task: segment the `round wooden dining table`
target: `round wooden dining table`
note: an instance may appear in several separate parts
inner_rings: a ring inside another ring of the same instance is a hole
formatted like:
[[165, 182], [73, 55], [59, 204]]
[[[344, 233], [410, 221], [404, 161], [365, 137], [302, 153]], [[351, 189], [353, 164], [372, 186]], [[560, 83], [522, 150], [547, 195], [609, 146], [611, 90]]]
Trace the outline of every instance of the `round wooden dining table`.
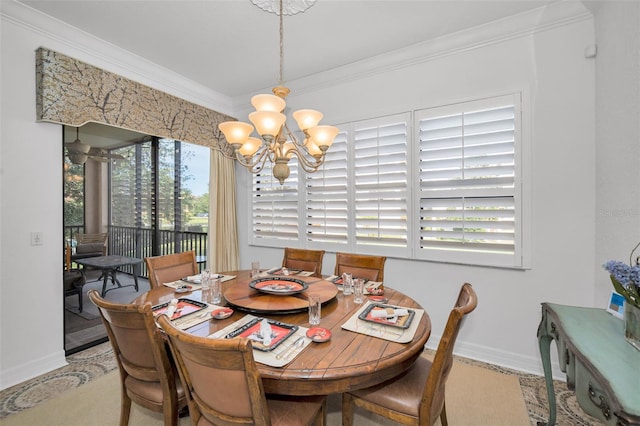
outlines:
[[[346, 296], [337, 290], [332, 297], [322, 302], [320, 327], [331, 330], [331, 339], [321, 343], [312, 343], [288, 364], [283, 367], [273, 367], [257, 362], [266, 393], [285, 395], [325, 395], [359, 389], [375, 385], [401, 374], [411, 366], [422, 352], [431, 332], [431, 322], [426, 310], [421, 317], [413, 339], [407, 343], [399, 343], [343, 329], [342, 325], [354, 315], [362, 305], [354, 303], [353, 295]], [[185, 330], [195, 335], [208, 336], [249, 314], [257, 314], [249, 309], [230, 304], [234, 309], [233, 316], [221, 320], [211, 319]], [[155, 305], [167, 302], [174, 298], [202, 299], [199, 289], [189, 293], [175, 294], [173, 288], [160, 286], [138, 297], [133, 303], [149, 303]], [[235, 298], [240, 293], [246, 292], [251, 280], [249, 270], [223, 272], [236, 278], [223, 282], [223, 293]], [[281, 314], [276, 310], [268, 311], [260, 310], [258, 316], [304, 327], [310, 327], [306, 310]], [[423, 309], [416, 301], [401, 292], [385, 286], [384, 297], [388, 299], [388, 304], [414, 309]], [[327, 284], [335, 285], [320, 278], [295, 276], [309, 284], [306, 292], [314, 293], [314, 286], [326, 294]]]

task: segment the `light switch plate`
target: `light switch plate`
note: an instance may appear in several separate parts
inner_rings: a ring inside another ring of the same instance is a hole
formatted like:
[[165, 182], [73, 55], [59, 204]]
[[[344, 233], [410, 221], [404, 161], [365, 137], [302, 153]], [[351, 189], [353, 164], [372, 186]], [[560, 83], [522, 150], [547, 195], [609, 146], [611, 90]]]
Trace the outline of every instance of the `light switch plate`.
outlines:
[[35, 246], [39, 245], [43, 245], [43, 237], [42, 232], [31, 232], [31, 245]]

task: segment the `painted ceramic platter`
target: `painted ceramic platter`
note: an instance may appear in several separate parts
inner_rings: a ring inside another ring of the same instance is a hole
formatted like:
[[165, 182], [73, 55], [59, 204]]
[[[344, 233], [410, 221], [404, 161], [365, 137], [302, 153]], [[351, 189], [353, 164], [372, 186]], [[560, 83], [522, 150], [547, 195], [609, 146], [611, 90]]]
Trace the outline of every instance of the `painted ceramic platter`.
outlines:
[[267, 277], [263, 278], [259, 278], [251, 281], [248, 285], [253, 289], [265, 293], [277, 295], [290, 295], [299, 293], [306, 290], [308, 287], [307, 283], [299, 279], [287, 277]]
[[377, 295], [371, 295], [373, 296], [369, 296], [368, 299], [374, 302], [379, 303], [385, 303], [389, 300], [386, 297]]
[[360, 319], [364, 321], [371, 322], [397, 328], [406, 329], [410, 326], [416, 312], [407, 308], [407, 315], [392, 317], [378, 317], [372, 312], [377, 311], [392, 311], [398, 308], [393, 306], [374, 303], [368, 306], [358, 317]]
[[315, 342], [325, 342], [331, 339], [331, 331], [325, 328], [319, 327], [312, 327], [306, 332], [306, 336]]
[[223, 319], [227, 318], [233, 314], [233, 309], [229, 308], [221, 308], [215, 310], [211, 312], [211, 316], [215, 319]]
[[273, 350], [286, 340], [290, 335], [294, 334], [297, 330], [299, 326], [279, 322], [271, 319], [267, 319], [271, 329], [270, 343], [267, 346], [261, 333], [261, 322], [264, 318], [256, 318], [248, 323], [226, 335], [225, 338], [244, 337], [250, 339], [252, 342], [253, 349], [268, 352]]
[[[178, 301], [176, 311], [171, 319], [174, 320], [181, 317], [201, 310], [208, 305], [199, 301], [184, 298], [180, 298]], [[152, 307], [153, 314], [156, 316], [164, 313], [168, 310], [169, 302], [166, 303], [160, 304]]]

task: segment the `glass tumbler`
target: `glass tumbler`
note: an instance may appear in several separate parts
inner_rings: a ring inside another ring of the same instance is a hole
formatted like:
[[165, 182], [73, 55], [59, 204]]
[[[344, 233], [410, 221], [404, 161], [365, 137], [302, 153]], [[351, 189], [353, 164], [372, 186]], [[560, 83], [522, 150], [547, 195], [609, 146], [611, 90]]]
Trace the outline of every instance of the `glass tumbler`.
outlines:
[[210, 289], [211, 297], [211, 303], [215, 304], [219, 304], [220, 303], [222, 299], [222, 295], [221, 280], [220, 278], [214, 278], [210, 280], [211, 286], [210, 284], [211, 290]]
[[354, 278], [353, 281], [354, 289], [353, 287], [354, 299], [354, 303], [358, 304], [362, 304], [364, 301], [364, 280], [361, 278]]
[[351, 295], [353, 292], [353, 279], [351, 273], [346, 273], [346, 272], [342, 274], [343, 295]]
[[319, 296], [313, 295], [308, 295], [309, 309], [309, 325], [319, 325], [321, 317], [321, 301]]
[[212, 291], [211, 284], [211, 275], [209, 270], [206, 269], [202, 271], [200, 280], [201, 284], [202, 300], [200, 301], [207, 303], [211, 303], [212, 296], [211, 291]]
[[251, 277], [253, 278], [257, 277], [258, 274], [259, 276], [260, 270], [260, 262], [258, 261], [255, 261], [251, 262]]

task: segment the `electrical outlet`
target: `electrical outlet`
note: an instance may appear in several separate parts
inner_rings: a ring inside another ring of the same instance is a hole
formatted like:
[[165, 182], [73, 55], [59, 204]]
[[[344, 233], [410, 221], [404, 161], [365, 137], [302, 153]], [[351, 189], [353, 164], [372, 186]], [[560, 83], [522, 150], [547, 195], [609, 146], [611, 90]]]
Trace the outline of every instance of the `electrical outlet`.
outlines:
[[31, 245], [35, 246], [39, 245], [43, 245], [43, 237], [42, 232], [31, 232]]

